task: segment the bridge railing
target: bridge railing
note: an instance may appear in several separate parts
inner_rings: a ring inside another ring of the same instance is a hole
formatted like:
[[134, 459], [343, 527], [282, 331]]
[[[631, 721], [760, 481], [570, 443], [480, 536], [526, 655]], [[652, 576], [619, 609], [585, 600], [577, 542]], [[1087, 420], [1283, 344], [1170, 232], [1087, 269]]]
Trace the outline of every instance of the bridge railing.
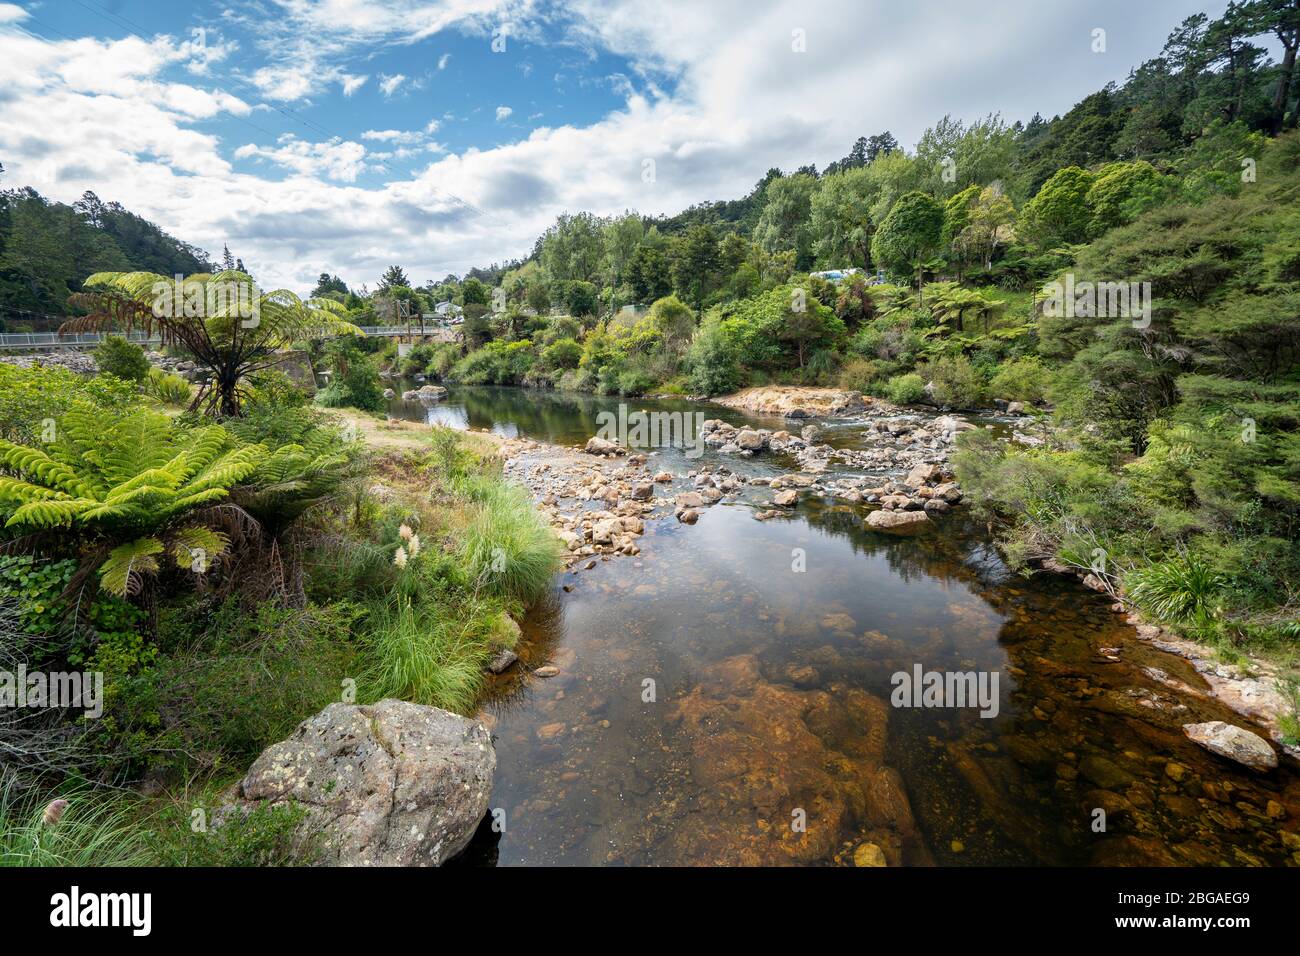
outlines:
[[[108, 335], [121, 335], [121, 333], [90, 333], [62, 334], [55, 332], [10, 332], [0, 334], [0, 350], [54, 349], [87, 348], [96, 346]], [[368, 336], [390, 337], [411, 335], [416, 337], [422, 334], [416, 326], [409, 330], [404, 326], [371, 326], [359, 328]], [[132, 332], [124, 336], [131, 341], [144, 345], [161, 345], [160, 335], [149, 336], [142, 332]], [[429, 336], [437, 334], [452, 327], [437, 325], [426, 325], [424, 335]]]

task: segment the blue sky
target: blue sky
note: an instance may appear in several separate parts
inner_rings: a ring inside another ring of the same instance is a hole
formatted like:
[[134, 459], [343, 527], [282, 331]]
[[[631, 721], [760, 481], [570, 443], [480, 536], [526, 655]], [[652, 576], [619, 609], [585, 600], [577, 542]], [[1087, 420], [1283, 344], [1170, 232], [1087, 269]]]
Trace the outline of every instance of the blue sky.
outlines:
[[[740, 197], [772, 166], [823, 165], [845, 154], [856, 137], [890, 129], [907, 148], [945, 113], [969, 121], [999, 110], [1010, 121], [1060, 112], [1160, 50], [1169, 31], [1192, 12], [1221, 13], [1223, 0], [1092, 0], [1088, 3], [1000, 0], [980, 5], [948, 0], [393, 0], [0, 0], [0, 186], [28, 185], [67, 203], [88, 189], [142, 214], [179, 237], [217, 254], [226, 243], [264, 282], [305, 291], [322, 270], [371, 287], [386, 266], [398, 262], [417, 282], [528, 254], [537, 235], [565, 211], [672, 213], [699, 201]], [[1105, 31], [1105, 49], [1093, 48], [1096, 30]]]
[[[403, 34], [354, 44], [339, 44], [328, 63], [343, 79], [303, 91], [292, 77], [276, 83], [258, 72], [276, 65], [279, 49], [301, 34], [299, 25], [278, 20], [284, 11], [274, 0], [214, 4], [203, 0], [128, 2], [121, 0], [46, 0], [18, 4], [30, 13], [22, 24], [31, 32], [53, 39], [87, 36], [117, 40], [173, 34], [196, 45], [232, 51], [207, 72], [213, 86], [262, 107], [255, 116], [239, 117], [224, 112], [200, 125], [230, 143], [255, 144], [271, 150], [283, 136], [315, 141], [334, 137], [374, 144], [373, 152], [395, 154], [366, 164], [354, 180], [376, 186], [439, 153], [490, 149], [519, 140], [540, 126], [590, 125], [621, 106], [637, 78], [628, 59], [570, 39], [564, 22], [551, 16], [536, 18], [516, 32], [509, 23], [488, 23], [469, 32], [451, 29], [415, 39]], [[235, 168], [276, 180], [292, 172], [258, 155], [232, 156]], [[189, 63], [177, 62], [158, 75], [184, 82]], [[291, 59], [286, 70], [296, 73]]]

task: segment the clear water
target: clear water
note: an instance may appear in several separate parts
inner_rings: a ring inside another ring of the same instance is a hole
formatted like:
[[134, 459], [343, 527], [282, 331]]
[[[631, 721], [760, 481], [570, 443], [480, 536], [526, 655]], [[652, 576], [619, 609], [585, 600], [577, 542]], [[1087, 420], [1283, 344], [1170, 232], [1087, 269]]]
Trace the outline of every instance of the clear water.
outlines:
[[[558, 577], [553, 595], [526, 620], [521, 665], [494, 681], [483, 709], [494, 730], [499, 763], [492, 798], [498, 827], [482, 827], [465, 861], [478, 864], [701, 865], [846, 864], [868, 842], [892, 865], [1296, 864], [1300, 780], [1289, 765], [1262, 776], [1209, 754], [1183, 737], [1181, 724], [1212, 719], [1243, 721], [1199, 692], [1206, 685], [1186, 662], [1144, 645], [1102, 597], [1057, 577], [1012, 575], [989, 544], [985, 530], [957, 512], [920, 537], [895, 538], [864, 529], [864, 508], [811, 497], [789, 519], [753, 520], [756, 488], [736, 502], [705, 509], [697, 526], [648, 521], [640, 556], [616, 558]], [[597, 411], [616, 408], [619, 400], [508, 389], [458, 389], [435, 407], [396, 402], [391, 413], [577, 446], [595, 432]], [[998, 716], [983, 719], [975, 708], [891, 707], [892, 677], [919, 664], [926, 670], [998, 674]], [[771, 475], [790, 470], [790, 462], [761, 457], [741, 462], [710, 449], [696, 462], [664, 449], [650, 463], [680, 475], [702, 463]], [[631, 409], [704, 411], [708, 416], [781, 427], [718, 407], [633, 400]], [[862, 431], [860, 423], [829, 428], [830, 442], [851, 447]], [[548, 662], [561, 672], [546, 680], [527, 673]]]

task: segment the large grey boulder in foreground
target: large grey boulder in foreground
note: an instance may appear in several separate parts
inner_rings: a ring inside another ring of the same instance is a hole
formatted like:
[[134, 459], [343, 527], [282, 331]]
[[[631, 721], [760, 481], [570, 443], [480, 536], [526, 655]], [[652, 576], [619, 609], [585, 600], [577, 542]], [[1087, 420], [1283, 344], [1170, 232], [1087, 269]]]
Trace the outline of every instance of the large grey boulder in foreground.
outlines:
[[308, 811], [302, 827], [320, 833], [318, 863], [341, 866], [437, 866], [465, 849], [488, 807], [496, 759], [488, 730], [482, 723], [433, 707], [388, 699], [372, 705], [334, 703], [301, 724], [291, 738], [268, 747], [254, 762], [237, 789], [245, 807], [293, 802]]
[[1256, 770], [1266, 771], [1277, 767], [1278, 761], [1275, 751], [1263, 738], [1256, 734], [1222, 721], [1211, 721], [1203, 723], [1184, 725], [1182, 729], [1189, 738], [1212, 752]]

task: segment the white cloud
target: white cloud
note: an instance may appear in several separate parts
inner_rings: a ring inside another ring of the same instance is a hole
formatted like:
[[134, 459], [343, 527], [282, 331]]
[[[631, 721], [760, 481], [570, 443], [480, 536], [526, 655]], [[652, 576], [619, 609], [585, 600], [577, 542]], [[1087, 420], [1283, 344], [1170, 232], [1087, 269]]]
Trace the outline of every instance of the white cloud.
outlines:
[[390, 97], [408, 78], [404, 75], [399, 73], [394, 75], [381, 74], [380, 79], [379, 86], [385, 97]]
[[424, 128], [424, 132], [427, 134], [431, 134], [435, 132], [440, 128], [440, 124], [439, 120], [435, 118], [436, 119], [430, 119]]
[[437, 70], [445, 70], [451, 58], [451, 54], [447, 53], [440, 56], [437, 62]]
[[340, 77], [344, 96], [350, 97], [368, 81], [368, 75], [345, 75]]
[[292, 170], [299, 175], [311, 177], [323, 176], [331, 180], [352, 183], [365, 169], [366, 148], [360, 143], [334, 138], [324, 142], [313, 142], [302, 140], [291, 134], [285, 134], [277, 140], [279, 144], [275, 149], [247, 143], [235, 150], [234, 157], [242, 159], [252, 158], [263, 159]]
[[512, 108], [505, 106], [498, 106], [495, 111], [495, 115], [496, 121], [501, 122], [509, 118], [513, 112]]
[[17, 22], [28, 18], [29, 14], [27, 10], [14, 4], [6, 3], [0, 3], [0, 23], [4, 24]]
[[416, 131], [404, 131], [392, 129], [384, 130], [368, 130], [362, 133], [362, 139], [398, 144], [408, 144], [421, 142], [424, 138], [424, 133]]

